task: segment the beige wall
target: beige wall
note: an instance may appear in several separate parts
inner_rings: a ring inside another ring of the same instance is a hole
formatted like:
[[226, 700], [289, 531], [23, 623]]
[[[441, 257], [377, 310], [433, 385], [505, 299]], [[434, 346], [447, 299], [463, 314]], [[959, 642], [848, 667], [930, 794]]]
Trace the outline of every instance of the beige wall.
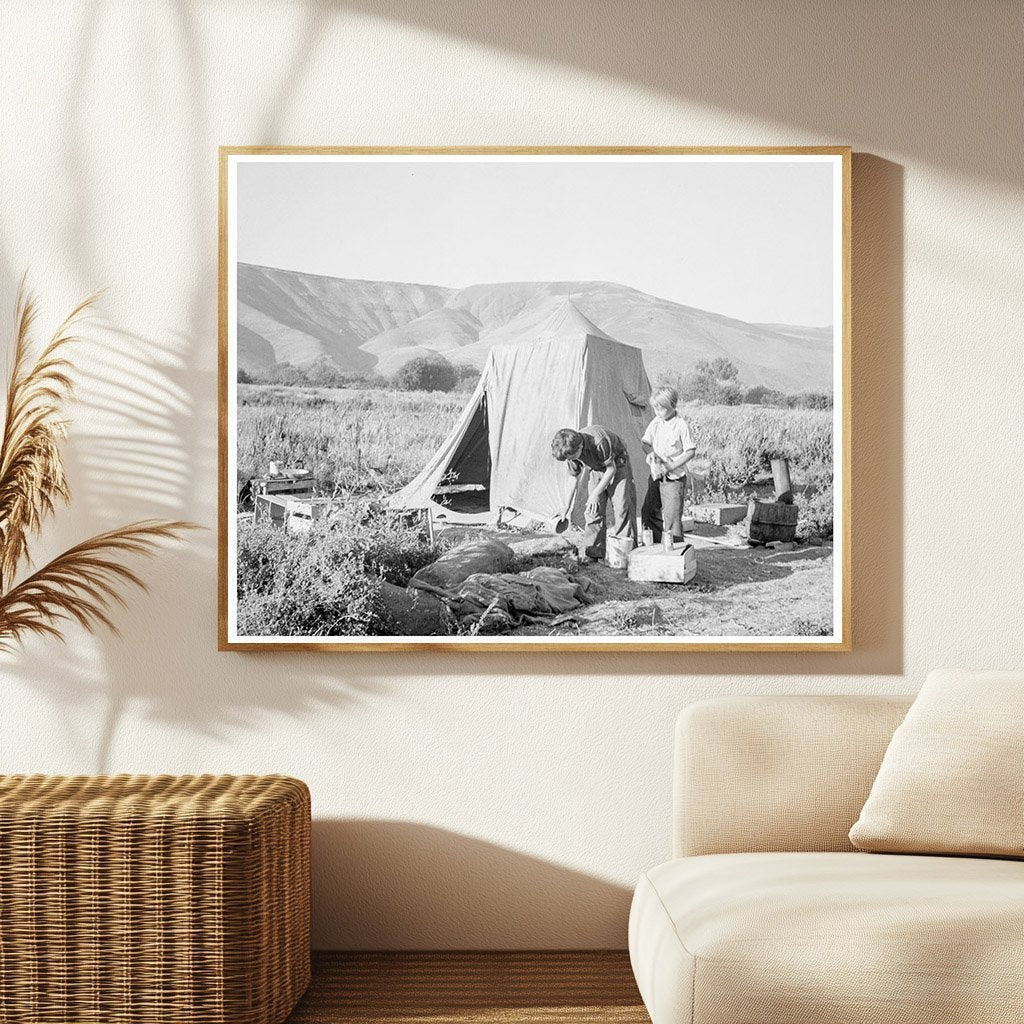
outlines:
[[[67, 647], [39, 644], [4, 662], [0, 768], [11, 771], [287, 771], [308, 780], [315, 799], [316, 937], [319, 946], [623, 946], [628, 891], [640, 869], [668, 855], [671, 722], [687, 701], [730, 692], [912, 692], [933, 664], [1018, 668], [1024, 661], [1022, 620], [1024, 451], [1024, 186], [1021, 4], [1005, 2], [696, 3], [569, 0], [339, 2], [17, 2], [1, 5], [0, 314], [12, 309], [17, 277], [29, 267], [50, 322], [80, 295], [106, 284], [102, 321], [80, 352], [85, 403], [68, 448], [76, 500], [49, 538], [50, 544], [146, 514], [193, 517], [212, 530], [147, 568], [153, 590], [120, 615], [124, 638], [72, 636]], [[855, 149], [855, 646], [851, 656], [276, 656], [215, 653], [215, 233], [217, 144], [568, 143], [700, 144], [851, 143]]]

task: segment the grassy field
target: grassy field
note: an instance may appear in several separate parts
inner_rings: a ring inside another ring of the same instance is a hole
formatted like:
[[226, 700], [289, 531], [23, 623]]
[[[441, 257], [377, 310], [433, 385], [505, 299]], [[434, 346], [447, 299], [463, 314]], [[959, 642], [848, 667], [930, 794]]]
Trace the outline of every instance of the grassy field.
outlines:
[[[316, 543], [253, 527], [240, 535], [240, 629], [250, 633], [285, 631], [292, 634], [385, 632], [374, 581], [381, 577], [401, 586], [416, 567], [434, 556], [411, 524], [392, 522], [375, 500], [400, 488], [420, 471], [455, 424], [468, 398], [467, 392], [435, 393], [240, 385], [238, 391], [238, 476], [240, 485], [275, 461], [281, 467], [302, 465], [312, 471], [318, 493], [346, 495], [344, 541], [334, 535]], [[710, 634], [726, 625], [737, 632], [768, 635], [789, 623], [823, 623], [831, 602], [831, 560], [781, 565], [766, 575], [759, 557], [715, 555], [705, 566], [701, 601], [666, 594], [663, 620], [641, 627], [631, 621], [650, 596], [608, 585], [600, 610], [593, 608], [572, 627], [591, 634], [665, 632]], [[788, 457], [794, 483], [800, 487], [800, 535], [829, 539], [832, 531], [832, 412], [749, 406], [708, 406], [683, 409], [698, 446], [698, 470], [705, 476], [708, 498], [740, 498], [763, 489], [771, 457]], [[295, 579], [303, 579], [303, 600], [289, 606]], [[346, 604], [338, 594], [359, 596]]]
[[803, 410], [741, 405], [692, 407], [684, 410], [698, 447], [695, 466], [705, 477], [707, 499], [712, 500], [743, 500], [752, 495], [762, 496], [771, 495], [772, 487], [763, 483], [769, 475], [771, 458], [788, 458], [800, 508], [799, 537], [831, 538], [833, 530], [833, 438], [831, 410]]
[[822, 488], [832, 484], [832, 410], [806, 410], [740, 405], [736, 406], [697, 406], [683, 410], [698, 447], [698, 456], [706, 469], [708, 490], [726, 494], [743, 490], [764, 474], [771, 458], [789, 458], [793, 481]]
[[[466, 393], [435, 393], [239, 385], [238, 474], [240, 483], [263, 471], [272, 459], [282, 466], [301, 465], [312, 471], [319, 493], [329, 494], [338, 489], [357, 494], [396, 490], [418, 474], [454, 425], [467, 399]], [[755, 406], [697, 406], [683, 410], [698, 444], [698, 469], [706, 475], [708, 495], [724, 499], [741, 495], [766, 475], [771, 457], [788, 457], [795, 484], [812, 486], [819, 493], [832, 490], [832, 416], [830, 411], [780, 409]]]
[[434, 453], [455, 422], [469, 397], [464, 392], [436, 393], [286, 387], [267, 385], [238, 385], [238, 475], [240, 484], [265, 469], [272, 459], [282, 466], [304, 466], [312, 471], [319, 493], [330, 494], [337, 489], [357, 493], [396, 490], [415, 476]]

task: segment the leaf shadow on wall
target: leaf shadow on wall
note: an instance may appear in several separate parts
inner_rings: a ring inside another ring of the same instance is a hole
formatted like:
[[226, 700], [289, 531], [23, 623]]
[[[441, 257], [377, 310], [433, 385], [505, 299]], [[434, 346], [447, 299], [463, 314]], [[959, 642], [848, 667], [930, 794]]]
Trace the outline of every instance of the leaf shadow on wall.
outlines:
[[[217, 655], [214, 589], [215, 537], [209, 530], [165, 547], [152, 561], [136, 563], [142, 577], [154, 582], [154, 593], [125, 592], [126, 606], [115, 614], [121, 637], [98, 633], [99, 661], [79, 652], [75, 629], [69, 630], [69, 645], [59, 653], [62, 671], [55, 677], [45, 669], [54, 652], [53, 644], [32, 645], [7, 668], [61, 706], [84, 710], [98, 701], [103, 705], [102, 724], [91, 745], [96, 772], [112, 768], [112, 748], [122, 716], [131, 707], [154, 719], [185, 726], [196, 736], [220, 737], [232, 728], [252, 726], [258, 717], [280, 713], [295, 717], [364, 700], [383, 689], [376, 683], [320, 676], [300, 656], [278, 660], [273, 673], [244, 671], [255, 655]], [[191, 347], [185, 338], [151, 341], [104, 324], [81, 348], [89, 357], [79, 376], [79, 391], [91, 417], [75, 431], [65, 449], [66, 467], [75, 489], [71, 510], [60, 518], [59, 533], [65, 544], [131, 515], [192, 516], [196, 507], [211, 506], [212, 495], [197, 492], [210, 477], [203, 469], [216, 459], [214, 422], [196, 406], [195, 396], [213, 388], [213, 380], [180, 357]], [[181, 634], [181, 625], [202, 622], [201, 632]], [[226, 671], [215, 662], [241, 658]], [[78, 740], [69, 734], [68, 749], [75, 750]]]
[[[146, 335], [99, 316], [76, 351], [78, 400], [86, 415], [74, 424], [63, 455], [75, 498], [40, 546], [68, 545], [119, 522], [156, 516], [213, 522], [216, 496], [211, 489], [216, 461], [216, 377], [209, 367], [216, 348], [216, 149], [206, 137], [213, 118], [202, 86], [209, 63], [193, 4], [180, 0], [161, 11], [138, 11], [125, 40], [110, 36], [107, 4], [91, 5], [82, 18], [62, 110], [63, 170], [68, 191], [76, 198], [61, 229], [67, 240], [66, 267], [77, 299], [104, 282], [110, 289], [100, 308], [129, 305], [144, 270], [124, 265], [119, 253], [98, 244], [96, 228], [112, 208], [123, 208], [134, 193], [136, 166], [107, 166], [110, 157], [96, 137], [90, 92], [123, 46], [138, 77], [140, 96], [178, 95], [177, 122], [163, 118], [148, 138], [145, 159], [174, 158], [187, 172], [170, 193], [151, 200], [173, 208], [172, 216], [157, 208], [147, 211], [161, 223], [179, 224], [181, 242], [198, 265], [186, 264], [176, 316], [181, 331]], [[153, 582], [153, 594], [126, 592], [127, 606], [116, 613], [121, 639], [102, 633], [91, 643], [70, 627], [68, 647], [33, 643], [3, 668], [43, 694], [59, 709], [65, 750], [100, 773], [114, 768], [117, 731], [128, 708], [209, 738], [277, 712], [296, 717], [365, 700], [383, 690], [381, 683], [318, 674], [302, 656], [279, 658], [272, 673], [245, 670], [255, 656], [216, 654], [215, 535], [190, 535], [138, 568], [142, 577]], [[288, 109], [315, 55], [328, 9], [307, 4], [288, 68], [268, 96], [252, 133], [264, 142], [276, 142]], [[0, 244], [0, 269], [9, 283], [21, 276], [5, 244]], [[166, 47], [173, 47], [179, 75], [166, 77]], [[91, 711], [101, 707], [102, 722], [97, 736]], [[198, 621], [203, 629], [182, 635], [179, 628]], [[183, 269], [180, 259], [166, 263], [170, 274]], [[53, 657], [60, 658], [60, 672], [52, 672]], [[148, 254], [160, 265], [163, 252]], [[188, 128], [179, 136], [171, 124]]]
[[[1024, 78], [1006, 72], [1018, 68], [1024, 25], [1019, 5], [995, 2], [966, 4], [834, 4], [788, 3], [729, 5], [683, 0], [637, 4], [550, 3], [545, 0], [526, 0], [511, 6], [456, 0], [444, 3], [409, 3], [404, 0], [333, 0], [335, 10], [416, 29], [558, 67], [575, 67], [599, 79], [612, 78], [654, 94], [737, 115], [744, 120], [741, 137], [708, 139], [698, 112], [695, 137], [654, 138], [644, 121], [633, 121], [634, 136], [596, 139], [599, 143], [646, 144], [779, 143], [780, 126], [817, 143], [855, 141], [859, 148], [896, 154], [977, 177], [1019, 184], [1024, 176], [1024, 154], [1017, 134], [1004, 126], [1017, 123], [1024, 94]], [[580, 117], [586, 120], [586, 91], [578, 86]]]
[[[487, 842], [420, 823], [402, 821], [315, 820], [312, 839], [314, 890], [314, 947], [343, 949], [572, 948], [578, 944], [578, 919], [585, 915], [590, 933], [607, 936], [609, 948], [624, 948], [631, 889]], [[331, 933], [317, 933], [317, 922]]]

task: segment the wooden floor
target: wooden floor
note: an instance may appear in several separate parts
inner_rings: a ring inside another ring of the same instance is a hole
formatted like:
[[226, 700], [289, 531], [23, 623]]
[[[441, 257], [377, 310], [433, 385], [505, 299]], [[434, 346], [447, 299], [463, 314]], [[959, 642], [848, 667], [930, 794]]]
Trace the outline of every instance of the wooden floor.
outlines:
[[367, 1024], [583, 1024], [650, 1024], [634, 983], [626, 952], [598, 951], [594, 952], [418, 953], [319, 953], [314, 956], [313, 983], [287, 1024]]

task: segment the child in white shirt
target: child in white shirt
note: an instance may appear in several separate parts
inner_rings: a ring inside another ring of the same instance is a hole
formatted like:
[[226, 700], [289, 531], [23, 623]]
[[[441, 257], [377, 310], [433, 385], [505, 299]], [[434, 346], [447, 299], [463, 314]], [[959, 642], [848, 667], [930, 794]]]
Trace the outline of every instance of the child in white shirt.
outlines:
[[662, 387], [653, 394], [650, 401], [655, 417], [648, 426], [642, 440], [651, 475], [641, 513], [642, 528], [652, 530], [655, 542], [660, 542], [663, 532], [670, 532], [674, 539], [683, 539], [682, 516], [686, 484], [686, 464], [694, 457], [696, 450], [688, 424], [677, 412], [678, 394], [674, 388]]

